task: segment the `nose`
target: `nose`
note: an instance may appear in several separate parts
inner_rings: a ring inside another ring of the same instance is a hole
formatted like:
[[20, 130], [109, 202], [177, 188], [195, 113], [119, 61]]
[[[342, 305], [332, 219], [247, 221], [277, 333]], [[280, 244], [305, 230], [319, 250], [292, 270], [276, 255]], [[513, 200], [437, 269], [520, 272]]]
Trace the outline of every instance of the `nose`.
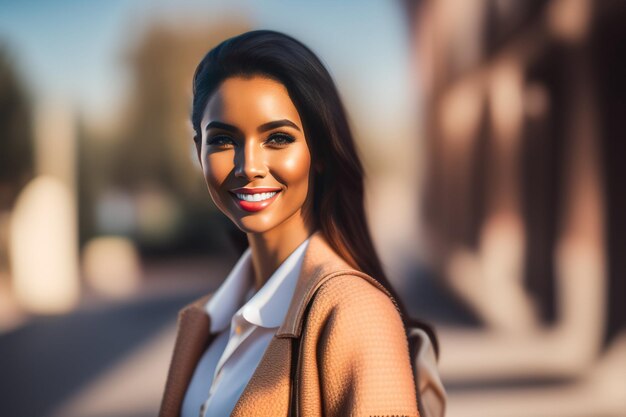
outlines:
[[240, 148], [240, 152], [237, 152], [235, 156], [235, 177], [244, 178], [250, 180], [254, 178], [261, 178], [265, 177], [267, 170], [263, 158], [263, 151], [257, 147], [254, 142], [250, 141], [249, 143], [245, 143], [243, 147]]

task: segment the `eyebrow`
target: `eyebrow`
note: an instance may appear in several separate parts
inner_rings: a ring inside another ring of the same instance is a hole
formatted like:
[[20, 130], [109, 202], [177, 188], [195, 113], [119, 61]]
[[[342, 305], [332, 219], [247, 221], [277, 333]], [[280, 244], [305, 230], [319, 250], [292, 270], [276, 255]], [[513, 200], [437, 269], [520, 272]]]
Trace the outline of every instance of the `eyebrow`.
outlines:
[[281, 119], [283, 120], [279, 120], [266, 123], [259, 126], [257, 130], [258, 132], [262, 132], [280, 127], [286, 126], [294, 128], [299, 131], [300, 131], [300, 129], [296, 124], [291, 121], [287, 119]]
[[[259, 133], [280, 127], [286, 126], [294, 128], [299, 131], [302, 131], [296, 124], [291, 121], [287, 119], [280, 119], [282, 120], [273, 121], [262, 124], [256, 129]], [[205, 131], [211, 128], [216, 128], [221, 129], [235, 133], [241, 133], [241, 131], [235, 126], [225, 123], [218, 121], [213, 121], [206, 125]]]

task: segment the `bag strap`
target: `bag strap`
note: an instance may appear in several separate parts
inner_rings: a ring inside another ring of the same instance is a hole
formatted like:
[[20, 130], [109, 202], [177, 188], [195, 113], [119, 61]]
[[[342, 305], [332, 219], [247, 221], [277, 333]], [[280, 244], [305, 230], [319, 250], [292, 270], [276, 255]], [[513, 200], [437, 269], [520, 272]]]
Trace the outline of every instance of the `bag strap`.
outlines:
[[[290, 387], [289, 417], [299, 417], [299, 412], [297, 399], [298, 399], [299, 380], [297, 376], [298, 376], [300, 368], [300, 360], [301, 354], [300, 350], [302, 334], [296, 338], [292, 338], [291, 346], [292, 346], [291, 352]], [[315, 291], [311, 298], [308, 302], [303, 313], [303, 319], [302, 328], [304, 329], [308, 315], [313, 299], [321, 287], [321, 286], [315, 290]]]

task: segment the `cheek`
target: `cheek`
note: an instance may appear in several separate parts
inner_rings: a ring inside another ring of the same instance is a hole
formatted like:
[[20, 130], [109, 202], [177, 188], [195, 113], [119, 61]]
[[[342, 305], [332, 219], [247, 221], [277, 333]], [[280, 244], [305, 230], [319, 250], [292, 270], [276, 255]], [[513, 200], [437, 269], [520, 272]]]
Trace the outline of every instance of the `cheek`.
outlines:
[[218, 191], [226, 179], [233, 168], [233, 159], [229, 152], [222, 152], [207, 155], [205, 158], [205, 162], [203, 168], [204, 175], [207, 185], [212, 197], [216, 199]]
[[308, 149], [304, 145], [296, 148], [294, 147], [292, 151], [276, 157], [272, 164], [274, 168], [274, 174], [282, 182], [287, 185], [288, 190], [292, 195], [296, 194], [303, 199], [306, 197], [308, 186], [310, 163], [310, 157]]

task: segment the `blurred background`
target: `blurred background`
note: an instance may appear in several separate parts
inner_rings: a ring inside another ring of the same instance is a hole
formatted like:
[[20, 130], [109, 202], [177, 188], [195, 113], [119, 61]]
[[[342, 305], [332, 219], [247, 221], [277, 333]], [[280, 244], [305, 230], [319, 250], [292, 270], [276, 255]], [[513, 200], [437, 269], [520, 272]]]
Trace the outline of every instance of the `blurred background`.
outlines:
[[274, 29], [290, 34], [311, 47], [329, 68], [344, 100], [366, 171], [367, 209], [374, 240], [388, 274], [414, 315], [435, 324], [441, 343], [439, 365], [449, 397], [447, 416], [626, 417], [626, 220], [626, 189], [620, 180], [626, 176], [626, 3], [622, 0], [456, 0], [319, 2], [243, 1], [25, 1], [0, 1], [0, 393], [0, 415], [10, 417], [149, 417], [157, 414], [175, 337], [177, 312], [188, 302], [218, 287], [242, 252], [232, 225], [211, 203], [195, 154], [190, 124], [191, 80], [196, 64], [209, 49], [226, 38], [253, 29]]

